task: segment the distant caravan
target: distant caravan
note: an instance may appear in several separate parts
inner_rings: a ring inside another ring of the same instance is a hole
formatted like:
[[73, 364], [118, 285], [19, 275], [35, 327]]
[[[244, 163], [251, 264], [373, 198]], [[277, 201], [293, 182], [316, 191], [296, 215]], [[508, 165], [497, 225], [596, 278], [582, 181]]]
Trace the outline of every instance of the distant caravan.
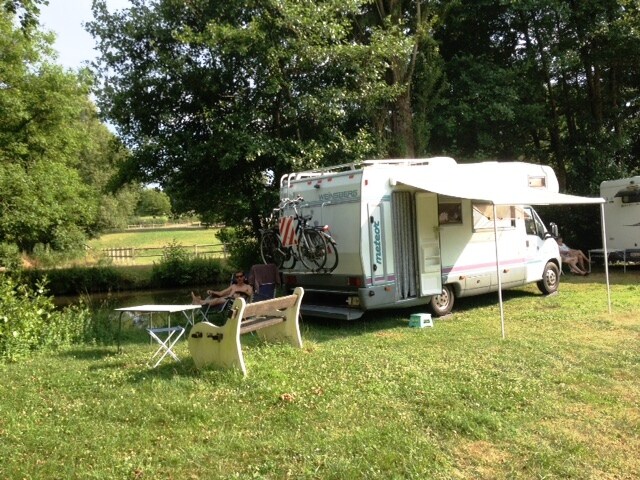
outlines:
[[607, 238], [607, 247], [611, 253], [609, 258], [627, 261], [640, 262], [640, 175], [634, 177], [605, 181], [600, 184], [600, 194], [606, 201], [604, 208], [605, 223]]

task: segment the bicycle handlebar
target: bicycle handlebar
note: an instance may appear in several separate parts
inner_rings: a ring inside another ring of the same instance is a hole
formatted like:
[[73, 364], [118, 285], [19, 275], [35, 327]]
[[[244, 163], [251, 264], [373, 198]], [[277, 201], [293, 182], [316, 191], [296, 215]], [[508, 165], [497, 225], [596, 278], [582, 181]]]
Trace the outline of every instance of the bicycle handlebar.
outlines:
[[298, 205], [305, 200], [304, 199], [301, 195], [297, 195], [295, 199], [291, 199], [287, 198], [281, 200], [280, 205], [277, 209], [274, 209], [274, 211], [283, 209], [288, 206], [290, 205], [294, 206]]

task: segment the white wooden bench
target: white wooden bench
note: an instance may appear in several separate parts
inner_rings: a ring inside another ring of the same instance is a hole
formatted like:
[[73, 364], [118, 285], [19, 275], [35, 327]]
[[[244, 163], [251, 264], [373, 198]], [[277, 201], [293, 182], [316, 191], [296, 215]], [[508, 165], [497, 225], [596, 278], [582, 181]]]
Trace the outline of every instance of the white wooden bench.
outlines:
[[302, 341], [299, 328], [299, 316], [300, 306], [304, 291], [301, 287], [297, 287], [292, 295], [247, 304], [244, 299], [238, 298], [233, 303], [231, 316], [223, 326], [217, 326], [206, 321], [198, 323], [191, 329], [188, 340], [189, 350], [197, 368], [213, 365], [223, 368], [239, 368], [245, 376], [246, 369], [241, 348], [240, 334], [256, 331], [260, 338], [269, 341], [285, 341], [298, 348], [302, 348]]

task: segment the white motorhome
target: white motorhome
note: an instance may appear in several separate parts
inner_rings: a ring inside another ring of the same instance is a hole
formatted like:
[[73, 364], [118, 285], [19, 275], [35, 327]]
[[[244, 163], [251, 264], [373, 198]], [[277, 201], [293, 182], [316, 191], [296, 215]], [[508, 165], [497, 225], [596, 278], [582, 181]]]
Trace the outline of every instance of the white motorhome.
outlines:
[[622, 252], [625, 260], [640, 261], [640, 176], [606, 181], [600, 184], [600, 194], [605, 200], [604, 211], [607, 240], [607, 248], [614, 253]]
[[357, 319], [367, 310], [415, 306], [428, 303], [436, 316], [451, 312], [455, 298], [480, 294], [505, 288], [536, 282], [544, 294], [554, 293], [558, 287], [561, 262], [557, 244], [532, 206], [507, 202], [523, 197], [518, 192], [558, 194], [558, 182], [551, 167], [517, 162], [491, 162], [459, 164], [447, 156], [414, 160], [376, 160], [284, 175], [281, 180], [281, 199], [303, 197], [302, 214], [312, 216], [311, 224], [328, 225], [339, 254], [338, 266], [332, 271], [309, 272], [299, 261], [292, 269], [282, 270], [287, 287], [303, 286], [306, 291], [302, 311], [310, 315], [346, 319]]

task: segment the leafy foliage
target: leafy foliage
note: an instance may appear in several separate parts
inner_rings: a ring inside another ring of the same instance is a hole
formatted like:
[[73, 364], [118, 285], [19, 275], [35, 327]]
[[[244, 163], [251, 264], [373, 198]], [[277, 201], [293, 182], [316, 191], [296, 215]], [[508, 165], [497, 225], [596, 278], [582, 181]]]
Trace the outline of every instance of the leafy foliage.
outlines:
[[225, 247], [229, 256], [227, 261], [234, 269], [247, 271], [253, 265], [263, 263], [259, 250], [259, 244], [248, 227], [241, 227], [231, 228], [227, 227], [222, 229], [218, 233], [218, 237]]
[[140, 197], [136, 209], [135, 214], [141, 216], [167, 216], [171, 215], [172, 211], [171, 203], [169, 197], [163, 192], [157, 189], [145, 189], [140, 192]]
[[141, 287], [132, 279], [127, 277], [126, 270], [120, 269], [110, 266], [98, 266], [96, 267], [81, 267], [59, 268], [46, 270], [42, 269], [30, 269], [22, 271], [20, 275], [21, 280], [30, 285], [36, 285], [46, 280], [48, 290], [55, 295], [77, 295], [89, 293], [132, 290]]
[[85, 332], [90, 320], [90, 312], [81, 306], [73, 306], [61, 311], [56, 309], [51, 298], [46, 295], [45, 282], [40, 282], [34, 290], [23, 284], [19, 284], [7, 276], [1, 275], [0, 283], [0, 360], [14, 361], [26, 357], [32, 352], [46, 348], [57, 348], [85, 341]]
[[557, 0], [531, 0], [520, 2], [503, 2], [463, 0], [451, 4], [435, 37], [441, 42], [449, 86], [437, 120], [432, 147], [434, 151], [445, 150], [460, 158], [527, 159], [554, 166], [562, 188], [574, 193], [595, 194], [602, 180], [626, 176], [640, 169], [640, 140], [638, 99], [640, 94], [640, 7], [637, 2], [625, 0], [589, 0], [568, 2]]
[[370, 115], [399, 93], [397, 87], [384, 81], [389, 59], [404, 41], [400, 31], [373, 31], [366, 45], [354, 41], [354, 19], [361, 11], [363, 1], [326, 0], [321, 2], [276, 1], [226, 2], [160, 0], [155, 2], [141, 0], [133, 2], [131, 8], [110, 14], [104, 1], [94, 2], [94, 20], [88, 28], [97, 40], [101, 56], [95, 68], [102, 82], [98, 97], [101, 111], [110, 119], [133, 152], [123, 177], [158, 182], [172, 198], [176, 212], [193, 210], [203, 215], [203, 220], [210, 223], [222, 220], [231, 225], [250, 224], [254, 234], [258, 231], [261, 215], [277, 203], [277, 179], [289, 171], [376, 156], [384, 152]]
[[[122, 147], [98, 120], [95, 108], [89, 99], [92, 79], [88, 70], [72, 72], [52, 63], [51, 36], [43, 34], [32, 21], [38, 13], [38, 0], [4, 2], [0, 10], [0, 109], [0, 241], [13, 243], [23, 250], [30, 251], [38, 244], [45, 244], [56, 250], [78, 248], [86, 237], [94, 234], [109, 223], [103, 216], [105, 204], [127, 205], [107, 190], [110, 179], [124, 154]], [[24, 12], [29, 32], [16, 27], [15, 11]]]
[[189, 254], [178, 242], [172, 242], [163, 249], [163, 255], [159, 263], [154, 264], [151, 277], [153, 283], [161, 287], [176, 287], [188, 285], [204, 285], [217, 282], [223, 269], [220, 262], [215, 259], [199, 258]]
[[14, 244], [4, 243], [0, 243], [0, 266], [9, 270], [14, 270], [18, 269], [21, 265], [21, 255], [18, 247]]

